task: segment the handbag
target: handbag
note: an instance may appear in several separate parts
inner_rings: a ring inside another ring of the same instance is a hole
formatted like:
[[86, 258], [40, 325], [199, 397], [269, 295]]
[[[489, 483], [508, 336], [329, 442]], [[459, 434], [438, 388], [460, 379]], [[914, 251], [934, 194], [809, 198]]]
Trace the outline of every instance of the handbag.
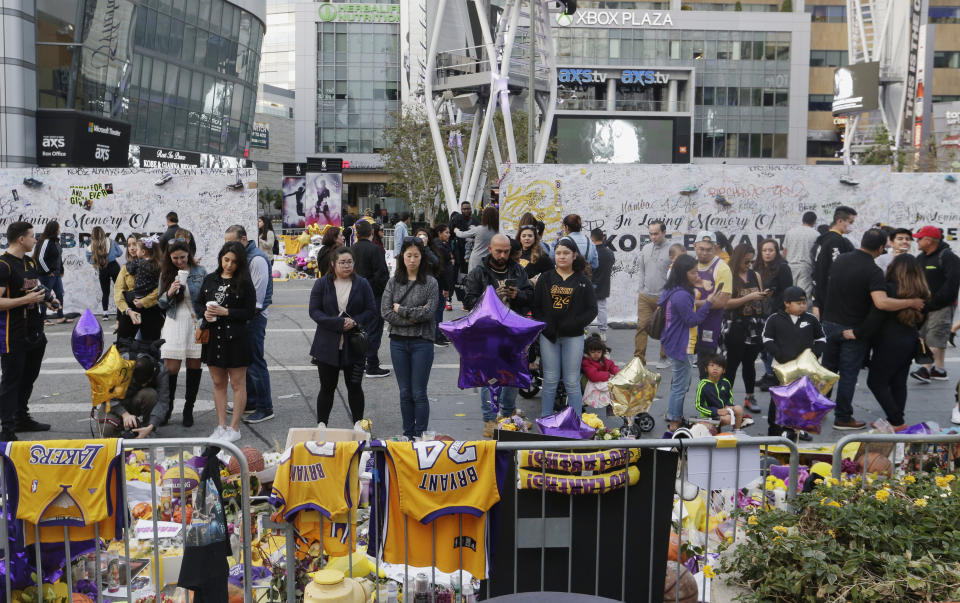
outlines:
[[666, 305], [669, 301], [669, 296], [662, 304], [658, 304], [654, 312], [644, 325], [644, 329], [649, 337], [658, 340], [662, 337], [663, 332], [665, 328], [666, 316]]
[[932, 352], [930, 351], [922, 337], [918, 337], [914, 354], [914, 363], [921, 365], [926, 365], [933, 364], [934, 360]]
[[360, 324], [355, 321], [355, 325], [353, 329], [344, 333], [344, 339], [349, 351], [352, 356], [365, 356], [369, 348], [369, 344], [367, 334]]
[[[195, 327], [194, 340], [194, 344], [205, 345], [209, 343], [210, 335], [210, 331], [209, 326], [205, 327], [199, 325], [197, 320], [191, 303], [186, 303], [189, 310]], [[207, 324], [205, 320], [203, 324]], [[186, 287], [185, 283], [183, 286]]]

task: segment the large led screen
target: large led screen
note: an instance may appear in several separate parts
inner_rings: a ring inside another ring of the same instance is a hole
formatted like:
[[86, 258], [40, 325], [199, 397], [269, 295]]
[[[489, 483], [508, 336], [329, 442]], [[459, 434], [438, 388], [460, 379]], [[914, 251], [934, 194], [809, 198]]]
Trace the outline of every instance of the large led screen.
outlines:
[[674, 122], [669, 119], [610, 119], [598, 118], [562, 117], [557, 119], [558, 162], [575, 164], [584, 163], [638, 163], [661, 164], [673, 163]]

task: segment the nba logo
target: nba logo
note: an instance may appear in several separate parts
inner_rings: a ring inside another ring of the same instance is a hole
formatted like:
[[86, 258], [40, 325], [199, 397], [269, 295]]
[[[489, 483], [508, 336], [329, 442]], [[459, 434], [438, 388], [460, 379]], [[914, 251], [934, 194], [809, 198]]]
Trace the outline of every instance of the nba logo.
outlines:
[[31, 491], [32, 493], [36, 493], [38, 489], [38, 480], [33, 480], [31, 486]]

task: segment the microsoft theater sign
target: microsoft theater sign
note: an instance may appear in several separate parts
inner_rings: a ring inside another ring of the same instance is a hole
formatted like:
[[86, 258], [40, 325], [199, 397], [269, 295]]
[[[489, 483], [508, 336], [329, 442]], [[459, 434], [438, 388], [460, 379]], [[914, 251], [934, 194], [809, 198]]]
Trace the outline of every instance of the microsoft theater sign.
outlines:
[[562, 27], [578, 26], [625, 27], [672, 27], [674, 24], [670, 12], [646, 11], [635, 11], [625, 10], [621, 11], [597, 9], [581, 9], [571, 15], [562, 13], [557, 16], [557, 24]]

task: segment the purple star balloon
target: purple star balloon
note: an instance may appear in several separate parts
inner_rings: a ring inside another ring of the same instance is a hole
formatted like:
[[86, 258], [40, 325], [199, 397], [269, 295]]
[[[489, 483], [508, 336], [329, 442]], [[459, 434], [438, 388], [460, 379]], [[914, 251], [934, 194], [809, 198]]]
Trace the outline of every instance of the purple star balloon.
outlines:
[[591, 439], [597, 431], [583, 422], [572, 407], [568, 406], [561, 411], [535, 420], [541, 434], [576, 439]]
[[488, 286], [478, 304], [465, 316], [453, 321], [440, 323], [439, 328], [454, 345], [461, 357], [458, 385], [461, 389], [476, 387], [490, 387], [494, 407], [500, 390], [504, 386], [524, 388], [529, 387], [531, 378], [527, 358], [527, 349], [544, 327], [545, 323], [526, 318], [512, 311], [499, 299], [493, 287]]
[[787, 385], [773, 387], [769, 390], [777, 410], [777, 424], [783, 426], [819, 434], [821, 430], [821, 423], [825, 415], [835, 408], [836, 404], [819, 392], [808, 376], [803, 377]]
[[102, 354], [104, 346], [103, 331], [99, 322], [91, 311], [87, 309], [76, 323], [72, 333], [71, 343], [74, 356], [84, 369], [89, 369], [95, 364]]

